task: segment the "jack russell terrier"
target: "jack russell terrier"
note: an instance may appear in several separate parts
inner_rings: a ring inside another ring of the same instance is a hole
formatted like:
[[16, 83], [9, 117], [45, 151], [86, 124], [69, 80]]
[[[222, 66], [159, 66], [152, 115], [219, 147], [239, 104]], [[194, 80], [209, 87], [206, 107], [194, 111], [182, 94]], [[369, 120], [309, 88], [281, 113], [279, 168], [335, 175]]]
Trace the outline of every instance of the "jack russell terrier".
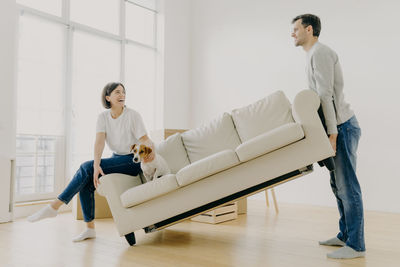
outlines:
[[133, 156], [134, 154], [133, 161], [136, 163], [140, 162], [142, 171], [147, 182], [151, 181], [164, 175], [170, 174], [171, 172], [165, 160], [160, 154], [154, 153], [154, 159], [149, 162], [144, 162], [143, 159], [150, 154], [153, 150], [149, 147], [142, 144], [140, 145], [135, 144], [131, 146], [131, 151], [133, 151]]

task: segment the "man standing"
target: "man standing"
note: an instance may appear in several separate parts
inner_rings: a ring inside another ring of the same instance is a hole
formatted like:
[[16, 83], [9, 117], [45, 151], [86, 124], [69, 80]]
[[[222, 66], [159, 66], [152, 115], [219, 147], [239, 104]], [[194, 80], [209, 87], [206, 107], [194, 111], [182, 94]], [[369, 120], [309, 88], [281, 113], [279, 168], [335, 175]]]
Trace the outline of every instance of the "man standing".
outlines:
[[333, 192], [336, 198], [340, 216], [339, 224], [340, 232], [334, 237], [325, 241], [320, 241], [319, 245], [338, 246], [343, 247], [326, 255], [330, 258], [356, 258], [365, 256], [364, 225], [363, 207], [361, 189], [356, 174], [356, 153], [361, 132], [356, 116], [344, 99], [342, 70], [336, 53], [331, 49], [318, 41], [321, 28], [321, 22], [317, 16], [310, 14], [296, 16], [292, 21], [293, 27], [292, 35], [296, 46], [302, 46], [307, 54], [307, 64], [306, 69], [308, 80], [309, 88], [315, 91], [320, 97], [330, 142], [336, 154], [334, 158], [336, 169], [331, 174], [330, 181]]

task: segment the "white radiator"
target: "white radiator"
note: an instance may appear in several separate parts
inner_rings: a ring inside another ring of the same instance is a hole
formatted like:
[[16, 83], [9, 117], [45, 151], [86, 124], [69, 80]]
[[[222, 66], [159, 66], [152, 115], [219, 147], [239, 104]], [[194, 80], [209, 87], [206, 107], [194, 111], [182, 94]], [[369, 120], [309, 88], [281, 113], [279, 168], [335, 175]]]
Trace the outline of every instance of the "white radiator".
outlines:
[[13, 205], [13, 187], [15, 164], [15, 160], [3, 157], [0, 156], [0, 223], [12, 221]]

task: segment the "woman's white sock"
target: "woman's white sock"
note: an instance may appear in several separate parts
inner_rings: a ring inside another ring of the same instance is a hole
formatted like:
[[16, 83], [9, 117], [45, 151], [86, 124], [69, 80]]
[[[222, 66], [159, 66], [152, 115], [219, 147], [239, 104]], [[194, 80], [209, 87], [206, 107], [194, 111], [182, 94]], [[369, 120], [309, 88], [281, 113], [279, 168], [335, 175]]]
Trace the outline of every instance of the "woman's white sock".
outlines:
[[41, 209], [26, 219], [30, 222], [34, 222], [47, 218], [55, 217], [57, 214], [57, 210], [53, 209], [50, 204], [45, 207]]
[[90, 228], [86, 228], [86, 230], [82, 232], [82, 233], [77, 236], [73, 238], [73, 242], [79, 242], [88, 239], [97, 237], [96, 236], [96, 234], [95, 229]]

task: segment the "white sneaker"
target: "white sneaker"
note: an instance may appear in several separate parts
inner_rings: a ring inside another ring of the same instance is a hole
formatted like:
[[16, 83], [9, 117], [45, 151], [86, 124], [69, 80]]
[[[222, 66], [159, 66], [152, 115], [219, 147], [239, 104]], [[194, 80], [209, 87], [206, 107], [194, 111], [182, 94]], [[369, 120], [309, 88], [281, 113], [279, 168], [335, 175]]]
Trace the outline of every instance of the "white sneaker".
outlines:
[[337, 250], [327, 254], [328, 259], [329, 258], [338, 259], [349, 259], [361, 257], [365, 257], [365, 251], [357, 251], [347, 246], [345, 246]]
[[345, 246], [345, 242], [344, 242], [338, 238], [337, 237], [333, 237], [333, 238], [323, 241], [319, 241], [319, 245], [332, 246], [343, 246], [341, 247]]
[[32, 215], [27, 218], [28, 221], [30, 222], [34, 222], [47, 218], [49, 218], [57, 216], [58, 211], [52, 208], [50, 204], [49, 204]]
[[96, 234], [95, 229], [90, 228], [86, 228], [86, 230], [82, 232], [82, 233], [75, 237], [74, 237], [72, 241], [75, 242], [79, 242], [88, 239], [95, 238], [96, 236]]

